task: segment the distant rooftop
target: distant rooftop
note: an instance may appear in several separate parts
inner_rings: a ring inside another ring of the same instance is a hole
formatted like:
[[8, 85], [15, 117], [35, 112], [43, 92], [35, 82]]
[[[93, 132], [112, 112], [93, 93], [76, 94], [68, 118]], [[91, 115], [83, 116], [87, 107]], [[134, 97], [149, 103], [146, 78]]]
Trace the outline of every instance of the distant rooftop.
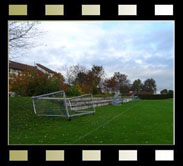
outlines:
[[52, 70], [40, 64], [35, 64], [38, 66], [43, 69], [49, 73], [54, 73], [52, 74], [57, 73]]
[[12, 61], [10, 59], [9, 64], [9, 68], [11, 68], [17, 70], [21, 70], [22, 71], [28, 69], [33, 69], [40, 70], [36, 67], [38, 67], [49, 73], [56, 74], [54, 73], [57, 73], [52, 70], [40, 64], [36, 64], [36, 66], [26, 65], [28, 64], [23, 64], [18, 62]]
[[29, 65], [16, 62], [10, 60], [9, 63], [9, 68], [12, 68], [17, 70], [21, 70], [32, 69], [36, 69], [36, 67]]

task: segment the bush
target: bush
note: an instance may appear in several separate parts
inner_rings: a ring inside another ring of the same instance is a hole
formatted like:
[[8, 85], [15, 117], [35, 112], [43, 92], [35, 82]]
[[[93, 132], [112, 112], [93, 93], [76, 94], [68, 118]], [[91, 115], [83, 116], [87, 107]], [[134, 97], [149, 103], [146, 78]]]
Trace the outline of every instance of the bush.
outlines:
[[63, 77], [62, 75], [57, 73], [58, 74], [53, 75], [52, 77], [38, 70], [34, 69], [28, 69], [18, 74], [20, 75], [14, 75], [16, 74], [11, 75], [10, 83], [11, 91], [15, 92], [16, 95], [23, 96], [34, 96], [52, 92], [63, 90], [65, 86]]
[[93, 95], [98, 94], [100, 93], [99, 88], [98, 90], [95, 86], [92, 90], [92, 93]]
[[173, 94], [156, 94], [154, 95], [139, 95], [137, 96], [141, 99], [150, 100], [156, 99], [154, 100], [159, 99], [166, 99], [173, 98]]
[[72, 86], [66, 90], [66, 95], [69, 96], [77, 96], [81, 95], [81, 91], [79, 89], [76, 85], [74, 85]]

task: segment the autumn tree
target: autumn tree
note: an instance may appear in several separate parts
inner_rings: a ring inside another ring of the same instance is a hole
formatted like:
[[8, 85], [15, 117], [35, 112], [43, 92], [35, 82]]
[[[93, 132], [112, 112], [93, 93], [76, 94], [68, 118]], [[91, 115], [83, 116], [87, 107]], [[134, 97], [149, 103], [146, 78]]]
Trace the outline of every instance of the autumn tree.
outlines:
[[104, 70], [102, 66], [93, 65], [91, 69], [89, 70], [84, 67], [85, 66], [78, 65], [74, 65], [69, 67], [65, 66], [63, 68], [64, 72], [65, 70], [66, 82], [71, 86], [75, 85], [79, 88], [80, 88], [83, 93], [97, 93], [98, 90], [97, 89], [99, 86], [104, 77]]
[[130, 82], [127, 78], [127, 75], [123, 74], [122, 74], [119, 72], [115, 72], [113, 76], [110, 78], [105, 80], [104, 84], [105, 86], [106, 87], [112, 90], [112, 91], [116, 91], [117, 90], [124, 94], [128, 93], [129, 91], [130, 86]]
[[65, 81], [64, 76], [60, 73], [53, 73], [55, 74], [51, 77], [48, 78], [52, 81], [54, 81], [58, 82], [58, 85], [59, 89], [65, 90], [69, 87], [65, 84]]
[[14, 91], [16, 95], [25, 96], [31, 96], [38, 95], [51, 92], [62, 90], [65, 90], [66, 86], [64, 83], [64, 79], [60, 72], [58, 73], [52, 76], [52, 77], [47, 74], [46, 74], [39, 70], [31, 68], [27, 68], [27, 69], [21, 72], [17, 75], [13, 73], [11, 74], [10, 75], [9, 86], [10, 84], [11, 90], [13, 93]]
[[66, 95], [69, 96], [78, 96], [82, 94], [81, 88], [77, 85], [73, 85], [66, 90]]
[[112, 90], [113, 91], [114, 91], [118, 88], [116, 88], [117, 86], [117, 82], [114, 77], [112, 77], [110, 78], [105, 80], [104, 82], [104, 86], [108, 89], [108, 88]]
[[75, 80], [75, 83], [77, 86], [78, 84], [81, 89], [83, 93], [92, 93], [93, 89], [96, 85], [95, 77], [93, 73], [90, 71], [86, 71], [88, 72], [79, 72]]
[[82, 92], [86, 93], [89, 92], [90, 85], [86, 83], [88, 83], [87, 73], [83, 72], [79, 72], [76, 77], [75, 82], [74, 80], [75, 84], [79, 85], [80, 89], [81, 87]]

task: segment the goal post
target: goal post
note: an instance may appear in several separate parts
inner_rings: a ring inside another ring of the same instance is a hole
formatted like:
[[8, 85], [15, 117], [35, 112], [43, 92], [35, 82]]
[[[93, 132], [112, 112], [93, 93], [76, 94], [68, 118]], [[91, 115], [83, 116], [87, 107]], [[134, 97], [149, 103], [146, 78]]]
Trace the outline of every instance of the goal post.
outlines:
[[66, 101], [65, 92], [63, 91], [57, 91], [59, 92], [55, 92], [41, 95], [37, 96], [33, 96], [32, 99], [34, 111], [34, 113], [38, 115], [39, 116], [52, 116], [69, 117]]
[[63, 91], [57, 91], [59, 92], [55, 92], [32, 97], [33, 106], [34, 110], [34, 113], [38, 115], [39, 116], [50, 116], [65, 117], [70, 120], [72, 117], [85, 115], [90, 114], [94, 114], [95, 112], [95, 107], [93, 102], [93, 98], [92, 94], [88, 94], [70, 98], [66, 98], [65, 92]]

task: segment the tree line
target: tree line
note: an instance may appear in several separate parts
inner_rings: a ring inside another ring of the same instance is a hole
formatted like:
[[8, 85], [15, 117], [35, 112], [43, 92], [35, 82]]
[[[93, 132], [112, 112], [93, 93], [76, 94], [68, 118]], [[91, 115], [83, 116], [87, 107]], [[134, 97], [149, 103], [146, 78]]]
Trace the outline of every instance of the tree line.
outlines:
[[164, 89], [160, 91], [160, 94], [164, 95], [171, 94], [173, 95], [173, 90], [170, 90]]
[[44, 73], [38, 70], [28, 69], [19, 73], [18, 75], [10, 73], [9, 89], [14, 92], [18, 95], [25, 96], [29, 96], [38, 95], [55, 91], [62, 90], [66, 91], [66, 94], [70, 96], [76, 96], [82, 94], [90, 93], [95, 94], [100, 94], [104, 93], [106, 95], [110, 93], [119, 92], [123, 95], [127, 95], [130, 91], [139, 92], [151, 92], [152, 94], [156, 92], [156, 81], [152, 78], [148, 78], [143, 83], [140, 79], [134, 80], [132, 84], [130, 82], [127, 75], [119, 72], [114, 72], [113, 77], [106, 78], [106, 75], [103, 66], [93, 65], [90, 70], [83, 66], [79, 65], [74, 65], [69, 67], [65, 67], [65, 77], [60, 73], [56, 73], [52, 76]]

